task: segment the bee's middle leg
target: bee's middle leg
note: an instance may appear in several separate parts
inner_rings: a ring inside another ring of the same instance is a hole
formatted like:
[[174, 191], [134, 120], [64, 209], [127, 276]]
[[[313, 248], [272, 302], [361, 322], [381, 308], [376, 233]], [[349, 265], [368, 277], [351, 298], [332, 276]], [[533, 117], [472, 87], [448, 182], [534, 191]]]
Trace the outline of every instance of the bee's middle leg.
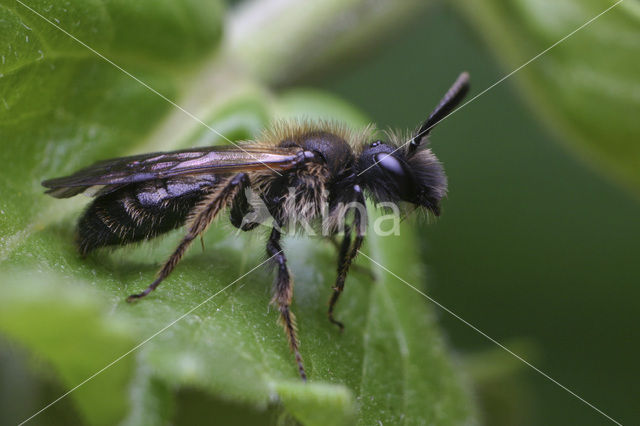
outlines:
[[274, 288], [274, 293], [272, 303], [277, 304], [280, 314], [280, 320], [286, 332], [291, 351], [294, 353], [300, 376], [305, 382], [307, 377], [303, 364], [303, 360], [299, 351], [299, 343], [297, 339], [296, 330], [295, 317], [290, 309], [293, 293], [293, 284], [290, 273], [286, 264], [286, 257], [280, 245], [281, 232], [273, 228], [266, 247], [267, 254], [275, 260], [277, 267], [277, 276]]
[[213, 220], [224, 207], [231, 203], [238, 193], [249, 184], [249, 179], [247, 173], [239, 173], [228, 180], [226, 184], [219, 189], [211, 193], [199, 207], [197, 208], [189, 225], [188, 232], [183, 238], [178, 246], [164, 264], [158, 273], [157, 278], [141, 293], [130, 295], [126, 300], [130, 302], [144, 297], [153, 291], [175, 268], [193, 241], [204, 232]]

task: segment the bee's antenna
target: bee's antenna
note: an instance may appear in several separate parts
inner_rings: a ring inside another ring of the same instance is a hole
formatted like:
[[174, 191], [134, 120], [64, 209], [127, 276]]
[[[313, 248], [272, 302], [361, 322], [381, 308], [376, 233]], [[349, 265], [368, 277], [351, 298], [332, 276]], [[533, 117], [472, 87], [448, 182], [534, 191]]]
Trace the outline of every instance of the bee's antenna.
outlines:
[[456, 106], [460, 103], [467, 93], [469, 89], [469, 72], [462, 72], [444, 96], [425, 122], [420, 126], [411, 139], [408, 151], [409, 155], [413, 154], [428, 135], [433, 127], [453, 111]]

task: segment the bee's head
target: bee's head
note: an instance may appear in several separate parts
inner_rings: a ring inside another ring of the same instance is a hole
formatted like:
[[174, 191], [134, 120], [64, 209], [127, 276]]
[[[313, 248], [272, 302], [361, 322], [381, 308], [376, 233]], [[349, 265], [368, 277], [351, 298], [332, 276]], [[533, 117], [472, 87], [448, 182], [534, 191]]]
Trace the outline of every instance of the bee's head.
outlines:
[[442, 166], [432, 151], [424, 146], [431, 129], [453, 111], [469, 90], [469, 73], [462, 72], [427, 119], [406, 139], [397, 134], [389, 133], [390, 143], [376, 141], [364, 147], [358, 159], [356, 168], [363, 187], [369, 191], [377, 202], [388, 201], [392, 202], [405, 201], [426, 209], [437, 216], [440, 212], [440, 201], [447, 193], [447, 180]]
[[363, 187], [371, 193], [377, 202], [395, 202], [404, 201], [425, 208], [437, 216], [440, 212], [440, 201], [446, 195], [447, 187], [447, 180], [442, 165], [430, 149], [422, 149], [412, 153], [406, 148], [402, 148], [380, 141], [375, 141], [364, 148], [358, 159], [357, 167]]

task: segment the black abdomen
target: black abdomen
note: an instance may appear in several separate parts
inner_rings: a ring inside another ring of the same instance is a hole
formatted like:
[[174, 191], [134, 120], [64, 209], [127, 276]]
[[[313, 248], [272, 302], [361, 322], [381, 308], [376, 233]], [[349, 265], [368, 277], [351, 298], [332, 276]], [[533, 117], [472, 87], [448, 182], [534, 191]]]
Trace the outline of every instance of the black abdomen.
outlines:
[[188, 177], [182, 176], [175, 178], [171, 178], [131, 184], [110, 193], [99, 196], [91, 203], [80, 219], [78, 225], [78, 243], [80, 252], [84, 255], [97, 248], [116, 245], [125, 245], [130, 243], [153, 238], [183, 225], [191, 211], [221, 179], [215, 176], [198, 176]]

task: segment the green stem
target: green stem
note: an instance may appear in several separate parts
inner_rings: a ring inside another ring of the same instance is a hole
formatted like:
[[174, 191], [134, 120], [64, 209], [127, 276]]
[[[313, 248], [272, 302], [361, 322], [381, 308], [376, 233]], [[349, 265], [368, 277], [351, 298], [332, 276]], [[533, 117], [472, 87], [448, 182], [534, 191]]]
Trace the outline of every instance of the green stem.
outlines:
[[[228, 18], [226, 34], [221, 50], [190, 79], [182, 98], [177, 101], [184, 109], [203, 119], [218, 105], [241, 91], [264, 91], [265, 87], [279, 87], [297, 82], [312, 72], [320, 72], [339, 65], [341, 61], [362, 54], [367, 48], [389, 36], [398, 26], [406, 25], [432, 2], [427, 0], [400, 0], [396, 1], [366, 0], [318, 0], [301, 2], [296, 0], [252, 0], [245, 3]], [[146, 143], [151, 147], [169, 149], [168, 144], [188, 134], [202, 124], [186, 116], [186, 112], [175, 109], [161, 127], [152, 134]]]
[[272, 86], [287, 85], [303, 77], [327, 68], [361, 53], [366, 48], [384, 39], [400, 26], [406, 25], [432, 2], [427, 0], [324, 0], [320, 1], [276, 0], [257, 1], [253, 0], [244, 4], [232, 14], [227, 27], [226, 48], [252, 76]]

